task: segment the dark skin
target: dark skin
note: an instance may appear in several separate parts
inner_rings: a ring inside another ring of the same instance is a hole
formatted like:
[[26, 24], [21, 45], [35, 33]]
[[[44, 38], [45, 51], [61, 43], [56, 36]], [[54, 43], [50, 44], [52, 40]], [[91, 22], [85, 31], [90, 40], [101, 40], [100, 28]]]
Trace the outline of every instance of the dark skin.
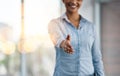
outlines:
[[[78, 12], [78, 11], [81, 6], [83, 0], [62, 0], [65, 5], [66, 9], [66, 14], [71, 23], [73, 24], [75, 28], [78, 28], [79, 26], [80, 20], [80, 16]], [[70, 43], [70, 35], [68, 35], [65, 40], [63, 40], [60, 46], [60, 47], [64, 49], [66, 53], [73, 54], [74, 51]]]

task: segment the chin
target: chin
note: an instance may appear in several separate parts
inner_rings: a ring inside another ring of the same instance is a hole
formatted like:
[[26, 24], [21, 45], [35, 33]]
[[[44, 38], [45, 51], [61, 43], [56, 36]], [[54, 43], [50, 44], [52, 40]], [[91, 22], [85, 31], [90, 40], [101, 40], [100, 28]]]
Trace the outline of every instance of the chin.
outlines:
[[70, 10], [66, 12], [73, 13], [78, 13], [78, 10]]

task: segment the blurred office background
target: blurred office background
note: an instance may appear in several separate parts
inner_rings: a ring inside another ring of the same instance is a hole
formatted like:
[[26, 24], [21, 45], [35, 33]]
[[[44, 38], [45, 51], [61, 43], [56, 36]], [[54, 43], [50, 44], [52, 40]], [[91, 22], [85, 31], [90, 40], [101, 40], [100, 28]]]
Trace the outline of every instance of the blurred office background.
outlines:
[[[56, 18], [63, 14], [65, 11], [64, 4], [63, 6], [62, 0], [0, 0], [0, 76], [52, 76], [54, 70], [55, 60], [55, 51], [52, 43], [47, 32], [47, 26], [49, 22], [51, 19]], [[106, 76], [120, 76], [120, 58], [119, 60], [120, 54], [120, 4], [120, 0], [83, 0], [83, 4], [79, 12], [87, 19], [92, 22], [97, 26], [97, 31], [99, 39], [98, 39], [101, 46], [101, 50], [103, 55], [103, 59], [104, 63]]]

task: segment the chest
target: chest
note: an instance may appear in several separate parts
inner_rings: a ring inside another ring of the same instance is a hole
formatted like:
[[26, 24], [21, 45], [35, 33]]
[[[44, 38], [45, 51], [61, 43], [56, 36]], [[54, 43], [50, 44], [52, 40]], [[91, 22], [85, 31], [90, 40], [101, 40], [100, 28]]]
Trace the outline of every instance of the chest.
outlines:
[[67, 28], [66, 29], [66, 35], [68, 35], [69, 34], [71, 38], [71, 45], [76, 47], [76, 46], [80, 47], [78, 46], [84, 47], [88, 46], [92, 47], [92, 45], [94, 41], [94, 34], [92, 29], [88, 27], [82, 27], [81, 29], [69, 28], [71, 27]]

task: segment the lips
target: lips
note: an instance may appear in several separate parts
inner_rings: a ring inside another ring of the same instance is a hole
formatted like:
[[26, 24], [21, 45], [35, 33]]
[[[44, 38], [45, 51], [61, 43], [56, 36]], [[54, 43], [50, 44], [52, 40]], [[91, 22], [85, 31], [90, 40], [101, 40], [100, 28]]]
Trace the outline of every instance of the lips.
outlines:
[[77, 4], [69, 3], [68, 6], [73, 9], [77, 8]]

